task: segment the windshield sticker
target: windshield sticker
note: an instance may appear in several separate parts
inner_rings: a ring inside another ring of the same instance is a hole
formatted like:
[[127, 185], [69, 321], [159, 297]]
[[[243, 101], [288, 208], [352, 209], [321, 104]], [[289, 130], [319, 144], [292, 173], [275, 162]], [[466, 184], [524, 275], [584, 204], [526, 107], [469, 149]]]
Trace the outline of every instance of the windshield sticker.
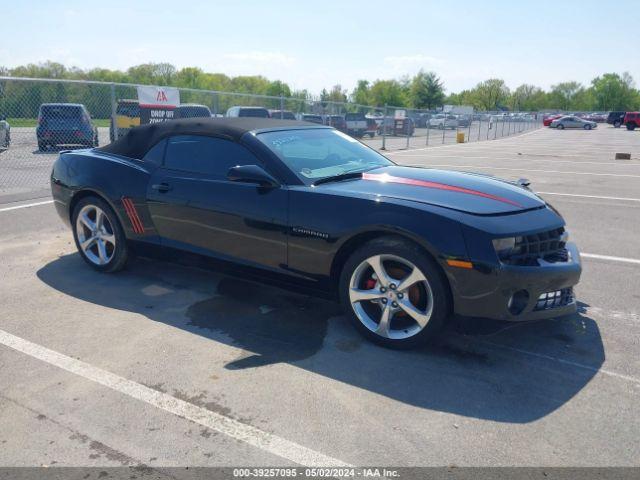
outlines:
[[286, 144], [289, 143], [302, 140], [301, 139], [301, 137], [296, 135], [292, 135], [290, 136], [277, 138], [271, 141], [271, 144], [275, 147], [281, 147]]

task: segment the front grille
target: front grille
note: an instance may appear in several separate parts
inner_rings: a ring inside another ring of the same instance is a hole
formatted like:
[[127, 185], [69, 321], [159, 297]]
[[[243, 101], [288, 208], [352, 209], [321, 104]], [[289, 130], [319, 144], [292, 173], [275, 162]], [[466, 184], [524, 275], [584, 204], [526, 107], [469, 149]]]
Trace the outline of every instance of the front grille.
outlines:
[[542, 311], [564, 306], [571, 304], [574, 300], [573, 289], [571, 287], [563, 289], [544, 293], [540, 295], [534, 308], [534, 311]]
[[568, 261], [568, 253], [565, 247], [566, 243], [566, 237], [564, 227], [556, 229], [518, 237], [517, 236], [515, 246], [511, 253], [503, 262], [511, 265], [528, 266], [538, 266], [540, 258], [550, 263], [563, 262]]

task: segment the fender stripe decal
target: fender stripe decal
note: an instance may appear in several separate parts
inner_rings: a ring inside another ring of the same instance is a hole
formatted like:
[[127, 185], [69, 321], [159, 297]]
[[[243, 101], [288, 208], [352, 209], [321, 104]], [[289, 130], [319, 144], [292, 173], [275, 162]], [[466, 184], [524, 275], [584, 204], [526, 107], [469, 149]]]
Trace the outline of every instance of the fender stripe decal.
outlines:
[[128, 217], [131, 222], [134, 232], [138, 234], [144, 234], [144, 227], [139, 217], [136, 209], [131, 199], [127, 197], [122, 197], [122, 202]]
[[388, 183], [396, 183], [450, 191], [477, 196], [490, 199], [522, 208], [522, 205], [516, 202], [503, 197], [498, 196], [479, 191], [436, 182], [400, 177], [384, 174], [373, 174], [364, 172], [362, 178], [366, 180], [378, 181]]

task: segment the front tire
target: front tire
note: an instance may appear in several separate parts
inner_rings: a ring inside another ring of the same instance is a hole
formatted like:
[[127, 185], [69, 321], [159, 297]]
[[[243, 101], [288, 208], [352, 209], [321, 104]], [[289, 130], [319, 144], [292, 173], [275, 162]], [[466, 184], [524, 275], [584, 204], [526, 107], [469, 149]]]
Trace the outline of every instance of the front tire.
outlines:
[[626, 126], [627, 130], [633, 131], [636, 127], [636, 124], [634, 123], [627, 123]]
[[616, 128], [619, 128], [621, 126], [621, 122], [619, 121], [614, 121], [613, 125], [615, 129]]
[[341, 303], [354, 326], [366, 338], [385, 347], [402, 349], [411, 348], [427, 343], [440, 331], [450, 311], [450, 303], [446, 280], [435, 262], [416, 245], [397, 237], [383, 237], [366, 243], [350, 256], [341, 273], [339, 289]]
[[91, 196], [81, 199], [75, 207], [72, 218], [73, 236], [80, 255], [91, 267], [99, 271], [109, 273], [121, 270], [125, 267], [129, 253], [125, 235], [116, 214], [106, 202], [100, 198]]
[[584, 125], [584, 129], [587, 130], [591, 130], [592, 128], [593, 127], [589, 124], [585, 124], [587, 125]]
[[556, 128], [560, 130], [563, 130], [565, 128], [563, 124], [559, 123], [561, 124], [558, 124]]

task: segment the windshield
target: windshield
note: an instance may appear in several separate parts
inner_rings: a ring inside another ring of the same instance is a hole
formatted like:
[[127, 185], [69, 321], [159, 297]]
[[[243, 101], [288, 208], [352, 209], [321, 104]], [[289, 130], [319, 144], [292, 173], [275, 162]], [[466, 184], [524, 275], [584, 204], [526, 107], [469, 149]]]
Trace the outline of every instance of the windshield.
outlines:
[[318, 129], [308, 129], [276, 131], [259, 134], [257, 138], [261, 141], [281, 159], [305, 184], [309, 185], [321, 179], [352, 172], [362, 172], [382, 166], [394, 165], [391, 161], [347, 135], [332, 129], [320, 128]]

